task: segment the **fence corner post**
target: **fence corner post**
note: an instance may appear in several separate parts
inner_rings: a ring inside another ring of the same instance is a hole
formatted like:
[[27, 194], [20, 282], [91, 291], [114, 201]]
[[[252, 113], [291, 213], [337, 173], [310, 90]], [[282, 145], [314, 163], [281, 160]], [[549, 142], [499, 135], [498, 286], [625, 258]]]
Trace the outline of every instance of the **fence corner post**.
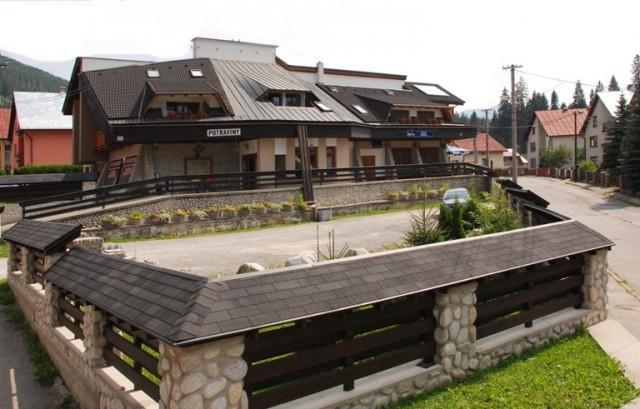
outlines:
[[248, 409], [248, 396], [244, 389], [243, 380], [249, 367], [242, 356], [244, 352], [244, 336], [237, 336], [194, 346], [182, 347], [171, 346], [161, 341], [159, 348], [160, 355], [158, 371], [162, 379], [159, 390], [161, 407], [168, 408], [195, 408], [199, 407]]
[[461, 379], [468, 373], [475, 371], [480, 366], [477, 358], [475, 345], [476, 337], [476, 328], [474, 324], [477, 316], [476, 305], [477, 298], [475, 292], [477, 288], [477, 281], [448, 288], [446, 292], [436, 292], [436, 305], [434, 309], [437, 325], [434, 335], [436, 346], [436, 362], [440, 363], [445, 373], [455, 379]]
[[593, 311], [589, 324], [592, 325], [606, 319], [608, 314], [607, 307], [608, 298], [607, 293], [608, 271], [608, 266], [607, 257], [608, 249], [601, 249], [591, 253], [584, 254], [585, 262], [583, 269], [584, 279], [582, 288], [584, 300], [582, 306]]
[[59, 319], [60, 308], [59, 305], [59, 299], [61, 295], [60, 290], [56, 287], [50, 282], [45, 282], [44, 291], [45, 289], [45, 305], [44, 312], [45, 324], [49, 327], [54, 328], [60, 326]]
[[103, 312], [99, 310], [93, 305], [85, 305], [83, 308], [83, 331], [84, 335], [83, 344], [85, 348], [83, 358], [89, 367], [100, 367], [105, 365], [103, 353], [103, 349], [106, 344], [106, 340], [104, 337], [104, 329], [106, 322], [106, 318]]
[[7, 268], [7, 273], [11, 273], [21, 269], [21, 267], [16, 261], [16, 253], [21, 250], [15, 245], [11, 242], [7, 242], [7, 251], [8, 255]]

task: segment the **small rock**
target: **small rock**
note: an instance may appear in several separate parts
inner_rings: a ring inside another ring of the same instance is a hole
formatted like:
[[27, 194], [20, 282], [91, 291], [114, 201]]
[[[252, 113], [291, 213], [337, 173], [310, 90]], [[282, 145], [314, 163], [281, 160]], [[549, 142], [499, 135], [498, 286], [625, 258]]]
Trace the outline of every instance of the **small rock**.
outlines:
[[292, 266], [308, 264], [312, 264], [316, 262], [315, 254], [311, 251], [307, 251], [299, 254], [286, 260], [285, 266]]
[[180, 401], [180, 409], [204, 409], [203, 406], [203, 400], [201, 395], [199, 394], [193, 394], [186, 397]]
[[222, 379], [215, 380], [206, 385], [202, 392], [205, 399], [210, 399], [214, 397], [222, 391], [223, 391], [227, 383], [226, 379], [222, 378]]
[[199, 389], [205, 385], [206, 379], [204, 375], [197, 373], [187, 375], [180, 386], [180, 391], [186, 395], [191, 393]]
[[351, 248], [346, 252], [345, 257], [349, 257], [365, 255], [370, 254], [370, 253], [367, 249], [363, 248]]
[[205, 367], [205, 371], [207, 375], [211, 378], [216, 378], [219, 374], [219, 368], [217, 363], [214, 362], [209, 364]]
[[229, 379], [233, 381], [239, 381], [243, 379], [246, 374], [248, 368], [246, 362], [242, 360], [237, 360], [239, 361], [234, 362], [227, 366], [223, 370], [223, 375]]
[[242, 274], [246, 273], [255, 272], [265, 271], [267, 269], [261, 265], [257, 263], [253, 262], [249, 262], [241, 265], [238, 270], [236, 274]]
[[209, 409], [226, 409], [227, 407], [227, 399], [224, 397], [220, 397], [213, 401], [209, 407]]

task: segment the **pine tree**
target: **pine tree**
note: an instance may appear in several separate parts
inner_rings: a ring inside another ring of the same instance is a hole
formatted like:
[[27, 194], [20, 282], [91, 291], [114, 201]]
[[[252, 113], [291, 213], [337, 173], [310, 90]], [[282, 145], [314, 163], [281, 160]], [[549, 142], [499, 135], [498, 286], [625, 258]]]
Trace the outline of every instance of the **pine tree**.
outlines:
[[632, 75], [631, 81], [632, 89], [636, 90], [640, 89], [640, 55], [636, 54], [633, 60], [632, 65], [632, 71], [631, 69]]
[[473, 111], [469, 119], [469, 125], [476, 126], [477, 126], [479, 122], [478, 117], [476, 111]]
[[634, 96], [628, 106], [626, 111], [625, 122], [625, 132], [621, 144], [621, 152], [620, 169], [625, 177], [625, 185], [624, 189], [631, 192], [640, 192], [640, 98], [637, 97], [640, 95], [640, 88], [636, 88]]
[[567, 109], [567, 106], [565, 102], [562, 102], [560, 106], [560, 109]]
[[495, 122], [493, 128], [492, 135], [498, 139], [503, 145], [510, 145], [511, 137], [511, 101], [509, 93], [506, 88], [503, 88], [501, 95]]
[[604, 91], [604, 86], [602, 82], [600, 81], [599, 80], [595, 89], [595, 91], [596, 93]]
[[614, 174], [619, 174], [621, 144], [625, 131], [626, 103], [624, 94], [621, 94], [615, 114], [616, 116], [614, 121], [609, 126], [607, 130], [608, 139], [604, 147], [604, 153], [603, 160], [601, 165], [603, 169], [607, 169]]
[[589, 105], [591, 105], [595, 97], [595, 93], [593, 89], [591, 89], [589, 97]]
[[569, 108], [586, 108], [587, 106], [583, 89], [582, 88], [580, 80], [577, 81], [574, 91], [573, 100], [573, 101], [569, 106]]
[[551, 96], [551, 105], [550, 109], [552, 110], [556, 110], [559, 109], [559, 101], [558, 96], [555, 90], [553, 90]]
[[620, 91], [620, 88], [616, 79], [614, 75], [612, 75], [607, 89], [609, 90], [607, 91]]

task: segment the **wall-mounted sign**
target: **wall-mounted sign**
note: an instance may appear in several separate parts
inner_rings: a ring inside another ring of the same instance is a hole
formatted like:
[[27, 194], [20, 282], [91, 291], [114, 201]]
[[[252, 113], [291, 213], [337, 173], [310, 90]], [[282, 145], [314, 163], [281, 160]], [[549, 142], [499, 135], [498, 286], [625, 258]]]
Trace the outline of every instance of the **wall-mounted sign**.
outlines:
[[240, 136], [241, 134], [241, 129], [239, 128], [227, 128], [223, 129], [208, 129], [207, 132], [207, 137], [221, 137], [236, 136]]
[[433, 131], [427, 130], [408, 129], [410, 130], [407, 130], [407, 137], [418, 138], [426, 138], [433, 137]]

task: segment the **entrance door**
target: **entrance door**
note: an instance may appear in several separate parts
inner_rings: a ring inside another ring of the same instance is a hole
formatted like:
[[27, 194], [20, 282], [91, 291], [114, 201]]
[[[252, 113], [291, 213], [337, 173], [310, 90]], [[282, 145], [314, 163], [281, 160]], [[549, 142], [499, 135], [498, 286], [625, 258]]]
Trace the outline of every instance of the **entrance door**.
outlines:
[[248, 174], [242, 176], [242, 189], [248, 190], [256, 188], [257, 183], [255, 175], [249, 174], [257, 171], [257, 154], [251, 154], [247, 155], [243, 155], [241, 158], [241, 171]]
[[440, 149], [435, 147], [431, 147], [433, 148], [420, 148], [420, 152], [422, 161], [424, 164], [431, 163], [436, 163], [440, 161], [439, 155]]
[[395, 164], [398, 165], [411, 164], [413, 163], [412, 156], [412, 148], [392, 148], [392, 152]]
[[366, 180], [375, 180], [376, 176], [375, 171], [373, 168], [376, 164], [376, 157], [373, 155], [367, 155], [365, 156], [361, 156], [361, 162], [363, 167], [371, 167], [371, 168], [365, 169], [364, 174], [365, 173]]

